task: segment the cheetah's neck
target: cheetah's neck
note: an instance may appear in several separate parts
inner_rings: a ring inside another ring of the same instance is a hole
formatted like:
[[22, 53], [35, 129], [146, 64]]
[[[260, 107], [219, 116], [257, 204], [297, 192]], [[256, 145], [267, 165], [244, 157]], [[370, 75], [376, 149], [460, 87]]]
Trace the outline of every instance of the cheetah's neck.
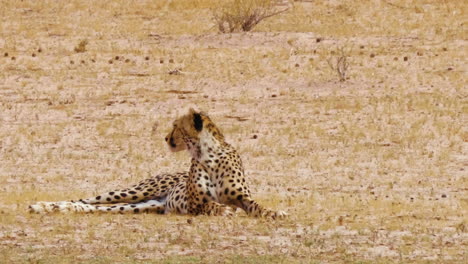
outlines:
[[192, 153], [192, 157], [196, 159], [200, 162], [204, 163], [208, 160], [212, 160], [218, 156], [218, 153], [222, 152], [223, 147], [227, 144], [224, 141], [222, 142], [216, 137], [212, 135], [209, 131], [202, 131], [200, 134], [200, 139], [197, 146]]

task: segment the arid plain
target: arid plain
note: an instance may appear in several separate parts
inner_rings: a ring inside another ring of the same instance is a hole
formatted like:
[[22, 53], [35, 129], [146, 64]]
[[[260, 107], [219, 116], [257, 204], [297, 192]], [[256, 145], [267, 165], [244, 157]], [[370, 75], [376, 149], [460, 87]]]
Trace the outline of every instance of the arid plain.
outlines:
[[[154, 263], [466, 263], [468, 259], [468, 153], [466, 65], [467, 52], [466, 17], [468, 6], [464, 1], [411, 0], [365, 1], [295, 1], [289, 11], [265, 20], [248, 33], [219, 34], [211, 13], [221, 1], [207, 0], [139, 1], [3, 1], [0, 9], [0, 262], [13, 263]], [[209, 113], [241, 155], [254, 198], [271, 208], [287, 211], [290, 217], [279, 221], [247, 217], [241, 212], [234, 218], [145, 214], [28, 214], [28, 205], [40, 201], [55, 201], [82, 198], [129, 185], [157, 173], [186, 171], [191, 163], [188, 153], [169, 153], [164, 138], [174, 119], [193, 104]], [[343, 83], [329, 64], [341, 56], [342, 50], [349, 64]]]

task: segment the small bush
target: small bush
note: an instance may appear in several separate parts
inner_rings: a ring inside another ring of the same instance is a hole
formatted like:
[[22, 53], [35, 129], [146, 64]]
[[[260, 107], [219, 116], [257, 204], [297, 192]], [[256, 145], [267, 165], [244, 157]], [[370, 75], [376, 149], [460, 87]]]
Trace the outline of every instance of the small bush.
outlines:
[[258, 23], [265, 19], [287, 11], [289, 6], [280, 9], [277, 5], [278, 1], [274, 0], [229, 0], [227, 3], [213, 10], [213, 16], [220, 32], [225, 33], [230, 33], [238, 31], [244, 31], [244, 32], [252, 30]]

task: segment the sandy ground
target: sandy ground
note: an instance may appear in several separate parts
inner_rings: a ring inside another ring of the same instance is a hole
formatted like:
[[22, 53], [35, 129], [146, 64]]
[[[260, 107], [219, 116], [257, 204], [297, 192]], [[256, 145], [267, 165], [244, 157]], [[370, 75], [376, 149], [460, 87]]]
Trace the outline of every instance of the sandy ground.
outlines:
[[[417, 26], [397, 34], [351, 32], [274, 32], [274, 28], [284, 29], [292, 18], [281, 17], [251, 33], [216, 34], [212, 25], [206, 27], [207, 32], [189, 31], [191, 25], [181, 20], [179, 29], [157, 27], [166, 21], [164, 15], [152, 17], [143, 11], [121, 11], [117, 6], [86, 8], [78, 4], [54, 8], [31, 3], [17, 5], [10, 1], [2, 11], [2, 34], [0, 44], [0, 258], [7, 262], [65, 263], [69, 262], [102, 263], [164, 262], [275, 263], [392, 263], [396, 262], [463, 263], [468, 261], [468, 184], [467, 180], [468, 154], [466, 67], [467, 37], [453, 28], [460, 13], [456, 6], [440, 6], [428, 1], [419, 9], [403, 10], [424, 22], [430, 12], [452, 12], [452, 18], [434, 25], [434, 32], [420, 30]], [[59, 201], [86, 197], [133, 183], [159, 172], [186, 171], [190, 163], [188, 153], [169, 153], [163, 139], [173, 120], [191, 105], [195, 105], [209, 113], [241, 155], [255, 199], [269, 207], [287, 211], [291, 217], [277, 222], [246, 217], [242, 212], [235, 218], [141, 214], [137, 215], [30, 215], [26, 206], [38, 201]], [[346, 82], [341, 82], [326, 61], [336, 59], [338, 47], [345, 47], [350, 63]], [[310, 3], [297, 3], [294, 13], [314, 8]], [[334, 2], [335, 12], [360, 12], [342, 8]], [[402, 8], [385, 4], [388, 10], [399, 14]], [[76, 49], [83, 40], [88, 41], [83, 52]], [[178, 9], [169, 6], [166, 13], [173, 16]], [[187, 30], [169, 35], [170, 30]]]

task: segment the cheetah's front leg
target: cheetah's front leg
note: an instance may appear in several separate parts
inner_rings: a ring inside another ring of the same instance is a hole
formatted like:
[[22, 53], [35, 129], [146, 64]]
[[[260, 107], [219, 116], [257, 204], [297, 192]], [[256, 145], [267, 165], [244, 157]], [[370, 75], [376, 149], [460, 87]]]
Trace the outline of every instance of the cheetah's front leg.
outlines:
[[265, 208], [252, 199], [248, 196], [244, 196], [244, 197], [241, 202], [241, 206], [242, 208], [248, 215], [256, 217], [261, 217], [277, 219], [286, 217], [287, 215], [288, 214], [283, 211], [275, 211]]

